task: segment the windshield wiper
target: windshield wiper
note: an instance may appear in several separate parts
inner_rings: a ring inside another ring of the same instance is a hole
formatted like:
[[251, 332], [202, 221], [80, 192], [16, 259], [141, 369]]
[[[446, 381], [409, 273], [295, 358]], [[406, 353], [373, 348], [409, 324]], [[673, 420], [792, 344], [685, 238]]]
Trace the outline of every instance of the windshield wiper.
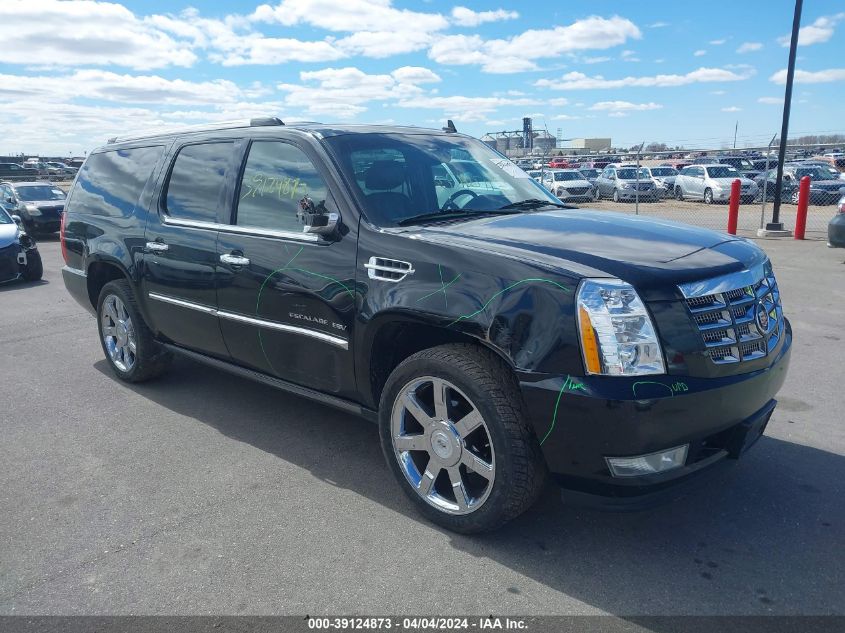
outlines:
[[452, 219], [464, 217], [470, 217], [494, 214], [499, 215], [514, 214], [519, 212], [516, 210], [510, 210], [504, 207], [503, 208], [494, 210], [482, 210], [464, 211], [462, 210], [429, 212], [408, 217], [397, 222], [397, 226], [404, 226], [431, 221], [435, 221]]
[[571, 206], [556, 202], [535, 198], [530, 198], [505, 205], [499, 208], [499, 210], [522, 209], [535, 209], [552, 206], [560, 208], [573, 208]]

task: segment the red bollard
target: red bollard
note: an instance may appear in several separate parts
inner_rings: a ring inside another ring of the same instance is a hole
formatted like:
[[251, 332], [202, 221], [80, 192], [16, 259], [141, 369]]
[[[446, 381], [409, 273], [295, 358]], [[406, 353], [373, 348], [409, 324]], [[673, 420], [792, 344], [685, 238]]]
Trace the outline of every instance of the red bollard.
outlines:
[[740, 198], [741, 184], [739, 179], [736, 179], [732, 182], [729, 206], [729, 210], [728, 227], [727, 232], [732, 235], [736, 235], [738, 221], [738, 217]]
[[794, 235], [794, 239], [804, 240], [805, 236], [806, 222], [807, 217], [811, 180], [809, 176], [805, 176], [800, 179], [798, 200], [796, 221]]

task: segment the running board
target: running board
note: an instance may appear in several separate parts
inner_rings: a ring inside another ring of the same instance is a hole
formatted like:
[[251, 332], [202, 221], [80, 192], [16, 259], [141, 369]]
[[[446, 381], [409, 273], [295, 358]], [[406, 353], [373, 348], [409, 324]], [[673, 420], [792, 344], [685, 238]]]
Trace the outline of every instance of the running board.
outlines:
[[261, 372], [246, 368], [171, 344], [161, 343], [165, 348], [174, 353], [227, 372], [318, 402], [364, 418], [375, 423], [379, 422], [377, 412], [352, 401], [327, 394], [267, 375]]

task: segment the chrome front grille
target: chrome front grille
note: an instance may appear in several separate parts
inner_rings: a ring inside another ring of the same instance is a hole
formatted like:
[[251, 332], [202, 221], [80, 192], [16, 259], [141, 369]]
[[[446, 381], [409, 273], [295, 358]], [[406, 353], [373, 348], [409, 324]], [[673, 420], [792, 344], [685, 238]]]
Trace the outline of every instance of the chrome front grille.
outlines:
[[767, 355], [777, 346], [783, 331], [783, 313], [778, 287], [769, 261], [752, 269], [714, 279], [680, 285], [687, 308], [699, 331], [708, 356], [716, 364], [736, 363], [758, 359]]

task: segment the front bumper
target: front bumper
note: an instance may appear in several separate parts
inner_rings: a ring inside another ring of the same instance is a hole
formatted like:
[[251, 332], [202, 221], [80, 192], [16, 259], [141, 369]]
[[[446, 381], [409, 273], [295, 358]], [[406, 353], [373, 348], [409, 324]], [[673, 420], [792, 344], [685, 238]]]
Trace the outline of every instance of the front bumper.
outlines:
[[618, 189], [617, 190], [620, 200], [635, 200], [638, 196], [640, 200], [647, 199], [657, 199], [659, 195], [656, 189], [652, 188], [653, 189], [641, 190], [638, 193], [636, 190]]
[[[565, 490], [601, 500], [601, 505], [635, 507], [652, 502], [655, 497], [676, 494], [677, 484], [694, 480], [720, 463], [739, 457], [762, 433], [776, 404], [774, 397], [785, 380], [791, 351], [792, 335], [790, 324], [785, 320], [786, 335], [769, 366], [754, 372], [716, 378], [703, 378], [665, 375], [652, 377], [558, 376], [525, 373], [519, 376], [522, 393], [552, 477]], [[688, 456], [683, 466], [662, 473], [631, 477], [612, 477], [605, 458], [644, 455], [679, 446], [689, 444]]]
[[13, 243], [0, 249], [0, 284], [18, 279], [22, 274], [26, 259], [25, 252], [23, 248], [18, 243]]

